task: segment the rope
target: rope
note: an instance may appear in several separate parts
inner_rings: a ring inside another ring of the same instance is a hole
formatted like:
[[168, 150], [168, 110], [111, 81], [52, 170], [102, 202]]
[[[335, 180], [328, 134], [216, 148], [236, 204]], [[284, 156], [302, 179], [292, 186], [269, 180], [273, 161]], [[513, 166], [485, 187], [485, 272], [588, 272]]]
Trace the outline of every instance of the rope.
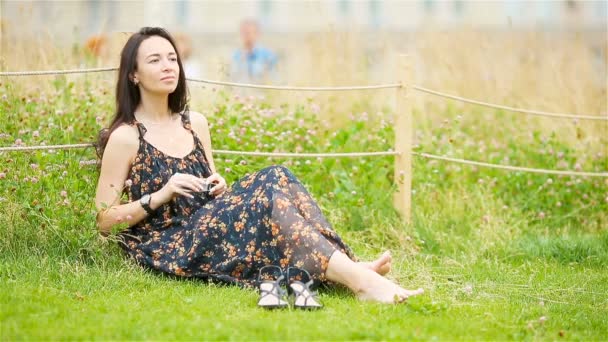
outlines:
[[[213, 150], [213, 153], [219, 154], [236, 155], [262, 156], [271, 157], [282, 157], [305, 158], [317, 157], [321, 158], [328, 157], [355, 157], [376, 156], [397, 155], [400, 153], [391, 151], [377, 152], [360, 152], [338, 153], [295, 153], [273, 152], [249, 152], [241, 151], [219, 150]], [[54, 149], [53, 150], [69, 149], [95, 147], [93, 143], [86, 143], [84, 144], [58, 145], [29, 146], [0, 147], [0, 152], [23, 151], [46, 150]]]
[[608, 116], [579, 115], [573, 114], [554, 113], [548, 112], [524, 109], [489, 103], [470, 99], [458, 96], [448, 94], [436, 91], [419, 86], [413, 84], [412, 88], [419, 91], [427, 93], [468, 103], [475, 104], [497, 109], [502, 109], [515, 112], [519, 112], [534, 115], [551, 117], [576, 119], [599, 120], [608, 121]]
[[90, 143], [84, 143], [80, 144], [56, 145], [49, 145], [27, 146], [20, 146], [4, 147], [0, 147], [0, 152], [24, 151], [45, 150], [62, 150], [82, 148], [94, 147], [94, 144]]
[[400, 153], [391, 151], [379, 152], [363, 152], [341, 153], [293, 153], [271, 152], [249, 152], [241, 151], [219, 150], [213, 150], [213, 153], [221, 154], [234, 155], [262, 156], [273, 157], [282, 157], [303, 158], [320, 157], [318, 158], [333, 157], [343, 157], [350, 158], [354, 157], [377, 156], [397, 155]]
[[591, 172], [564, 171], [558, 170], [539, 169], [506, 165], [493, 164], [489, 163], [473, 161], [462, 159], [453, 158], [440, 156], [424, 153], [412, 152], [413, 155], [424, 157], [429, 159], [433, 159], [447, 161], [464, 164], [500, 169], [515, 171], [521, 171], [534, 173], [562, 175], [579, 176], [602, 177], [608, 177], [608, 172], [601, 172], [597, 173]]
[[[233, 86], [245, 88], [271, 89], [278, 90], [318, 91], [339, 91], [362, 90], [369, 90], [401, 87], [400, 83], [392, 84], [387, 84], [364, 86], [327, 87], [306, 87], [284, 86], [261, 85], [257, 84], [249, 84], [230, 82], [217, 81], [213, 80], [187, 78], [188, 81], [218, 85]], [[33, 71], [3, 72], [0, 72], [0, 76], [20, 76], [43, 75], [73, 74], [80, 73], [87, 73], [98, 72], [115, 71], [119, 69], [111, 66], [106, 68], [79, 69], [63, 70]]]
[[[494, 164], [454, 158], [439, 156], [426, 153], [412, 152], [413, 155], [424, 157], [429, 159], [433, 159], [478, 166], [500, 169], [545, 174], [550, 174], [576, 176], [608, 177], [608, 172], [582, 172], [562, 170], [537, 169], [533, 168]], [[276, 157], [305, 158], [312, 158], [316, 157], [320, 158], [335, 157], [333, 158], [348, 157], [382, 156], [395, 155], [399, 155], [399, 152], [391, 151], [369, 152], [331, 153], [294, 153], [272, 152], [254, 152], [223, 150], [213, 150], [213, 153], [219, 154]], [[72, 149], [94, 147], [93, 143], [87, 143], [83, 144], [59, 145], [35, 146], [0, 147], [0, 152], [20, 151]]]
[[[500, 109], [534, 115], [561, 118], [579, 119], [608, 121], [608, 116], [581, 115], [560, 113], [554, 113], [542, 111], [517, 108], [470, 99], [433, 90], [412, 84], [413, 89], [430, 94], [459, 101], [488, 107], [496, 109]], [[328, 87], [307, 87], [285, 86], [279, 86], [239, 83], [233, 82], [227, 82], [202, 79], [187, 78], [188, 81], [202, 83], [249, 88], [280, 90], [313, 91], [340, 91], [363, 90], [370, 90], [403, 87], [400, 83], [360, 86]], [[41, 75], [66, 74], [117, 71], [116, 67], [108, 67], [104, 68], [81, 69], [61, 70], [37, 71], [0, 72], [0, 76], [18, 76]]]
[[7, 72], [0, 72], [0, 76], [22, 76], [43, 75], [52, 75], [67, 74], [90, 73], [98, 72], [115, 71], [119, 68], [111, 67], [107, 67], [105, 68], [78, 69], [60, 70], [36, 71], [29, 71]]
[[203, 83], [219, 85], [232, 86], [246, 88], [271, 89], [274, 90], [286, 90], [309, 91], [339, 91], [362, 90], [368, 90], [392, 88], [398, 88], [402, 85], [398, 83], [392, 84], [386, 84], [363, 86], [355, 86], [333, 87], [308, 87], [286, 86], [277, 86], [267, 85], [251, 84], [228, 82], [200, 79], [187, 78], [188, 81]]

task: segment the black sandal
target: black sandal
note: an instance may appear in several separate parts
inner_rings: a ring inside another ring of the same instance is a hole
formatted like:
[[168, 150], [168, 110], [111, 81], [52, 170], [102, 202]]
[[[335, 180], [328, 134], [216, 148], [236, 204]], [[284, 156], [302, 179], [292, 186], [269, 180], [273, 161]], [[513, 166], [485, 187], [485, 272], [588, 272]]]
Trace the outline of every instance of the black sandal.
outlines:
[[[280, 267], [272, 265], [268, 265], [263, 267], [259, 270], [258, 285], [260, 293], [260, 297], [257, 304], [260, 307], [268, 309], [273, 309], [284, 308], [288, 306], [288, 303], [285, 299], [285, 290], [281, 288], [280, 284], [283, 279], [285, 279], [282, 269]], [[278, 277], [274, 280], [262, 280], [263, 270], [273, 268], [276, 272], [278, 269]]]
[[[287, 267], [287, 279], [289, 283], [288, 291], [293, 294], [294, 298], [294, 307], [299, 309], [312, 310], [319, 309], [323, 307], [318, 300], [317, 293], [312, 291], [310, 288], [313, 284], [313, 280], [309, 273], [305, 270], [300, 268], [294, 267]], [[297, 280], [291, 280], [290, 274], [292, 270], [299, 272], [306, 275], [308, 279], [307, 283]]]

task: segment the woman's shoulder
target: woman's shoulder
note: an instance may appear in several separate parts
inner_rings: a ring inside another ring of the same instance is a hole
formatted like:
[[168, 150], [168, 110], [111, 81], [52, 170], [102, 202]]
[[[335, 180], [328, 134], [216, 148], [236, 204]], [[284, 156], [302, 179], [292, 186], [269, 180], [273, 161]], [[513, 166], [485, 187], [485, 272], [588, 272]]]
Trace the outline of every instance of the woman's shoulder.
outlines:
[[127, 148], [137, 148], [139, 143], [139, 133], [136, 127], [132, 125], [126, 124], [122, 124], [113, 131], [110, 135], [108, 141], [108, 146]]
[[188, 114], [193, 125], [199, 125], [204, 124], [205, 126], [208, 122], [207, 121], [207, 119], [202, 113], [194, 111], [188, 111]]
[[194, 111], [189, 111], [188, 114], [189, 115], [192, 128], [199, 135], [200, 135], [207, 131], [208, 131], [208, 122], [206, 117], [202, 114], [198, 112]]

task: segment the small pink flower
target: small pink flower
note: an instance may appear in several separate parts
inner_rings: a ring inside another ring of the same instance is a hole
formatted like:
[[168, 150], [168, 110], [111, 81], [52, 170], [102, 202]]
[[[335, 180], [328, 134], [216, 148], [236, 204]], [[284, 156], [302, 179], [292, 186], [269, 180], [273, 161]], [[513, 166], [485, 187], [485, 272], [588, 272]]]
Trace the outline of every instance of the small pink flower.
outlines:
[[67, 199], [64, 199], [63, 201], [63, 205], [68, 206], [70, 203], [71, 202]]
[[241, 160], [240, 163], [240, 165], [247, 165], [247, 162], [245, 160]]
[[32, 136], [35, 137], [39, 137], [40, 135], [39, 131], [37, 130], [35, 131], [33, 131]]
[[125, 182], [125, 186], [128, 187], [132, 186], [132, 181], [131, 179], [127, 179]]
[[4, 172], [0, 172], [0, 179], [2, 179], [6, 178], [6, 174]]
[[33, 169], [38, 169], [39, 167], [37, 164], [33, 163], [29, 165], [31, 166], [30, 167]]
[[232, 169], [231, 171], [231, 168], [225, 168], [225, 172], [227, 173], [231, 173]]
[[66, 198], [67, 196], [67, 191], [63, 190], [60, 192], [60, 196]]
[[23, 143], [22, 139], [19, 138], [15, 140], [15, 145], [19, 146], [23, 145]]
[[35, 177], [32, 177], [31, 180], [32, 183], [37, 183], [38, 181], [39, 180]]
[[541, 212], [538, 213], [538, 217], [541, 219], [543, 219], [547, 216], [546, 215], [545, 213], [541, 211]]

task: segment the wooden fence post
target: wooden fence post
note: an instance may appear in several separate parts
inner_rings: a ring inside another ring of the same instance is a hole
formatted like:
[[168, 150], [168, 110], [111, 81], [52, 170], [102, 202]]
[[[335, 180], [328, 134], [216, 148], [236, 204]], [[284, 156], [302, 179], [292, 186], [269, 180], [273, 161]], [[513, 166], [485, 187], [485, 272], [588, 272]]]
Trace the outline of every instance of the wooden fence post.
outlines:
[[397, 98], [395, 112], [395, 151], [400, 154], [395, 156], [394, 178], [397, 183], [397, 190], [394, 196], [394, 206], [402, 216], [406, 223], [411, 223], [411, 195], [412, 173], [412, 106], [410, 98], [412, 79], [413, 75], [409, 55], [399, 54], [397, 60], [397, 79], [401, 86], [397, 91]]

